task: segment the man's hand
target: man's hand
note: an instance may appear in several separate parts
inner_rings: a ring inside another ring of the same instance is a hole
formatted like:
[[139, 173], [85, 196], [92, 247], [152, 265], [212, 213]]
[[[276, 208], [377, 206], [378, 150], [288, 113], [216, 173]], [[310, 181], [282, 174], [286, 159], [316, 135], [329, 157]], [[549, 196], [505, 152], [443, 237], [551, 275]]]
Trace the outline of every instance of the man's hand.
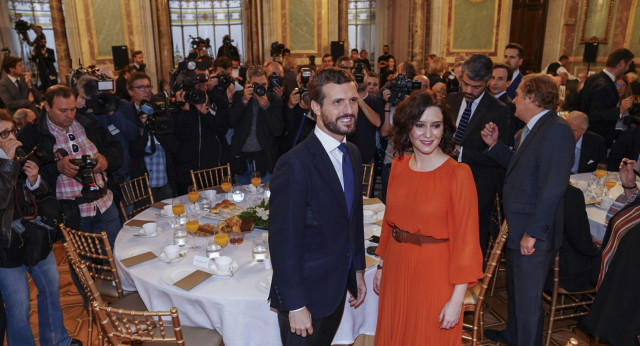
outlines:
[[273, 88], [273, 92], [280, 98], [282, 98], [284, 92], [284, 88], [282, 86], [278, 86]]
[[99, 153], [97, 153], [94, 158], [96, 161], [96, 167], [94, 168], [94, 172], [99, 173], [106, 171], [108, 167], [108, 161], [105, 156]]
[[25, 80], [25, 82], [30, 89], [32, 86], [32, 74], [29, 72], [24, 74]]
[[70, 162], [71, 158], [70, 156], [66, 156], [57, 161], [57, 168], [59, 172], [71, 178], [75, 177], [77, 174], [79, 167], [75, 165], [74, 165]]
[[27, 179], [32, 186], [36, 183], [38, 176], [39, 171], [39, 167], [34, 161], [28, 160], [24, 163], [23, 172], [24, 170], [26, 177], [27, 175]]
[[9, 160], [13, 160], [15, 156], [15, 152], [18, 147], [22, 146], [21, 142], [14, 138], [7, 138], [7, 139], [0, 142], [0, 148], [4, 151], [6, 155]]
[[250, 101], [251, 97], [253, 97], [254, 93], [254, 89], [253, 85], [247, 84], [243, 90], [243, 94], [242, 99], [243, 103], [246, 104]]
[[208, 101], [208, 96], [205, 92], [205, 102], [201, 104], [198, 104], [194, 105], [200, 114], [204, 114], [209, 113], [209, 111], [207, 107]]
[[633, 100], [634, 96], [632, 95], [620, 101], [620, 113], [622, 114], [626, 114], [630, 107], [631, 108], [633, 104]]
[[227, 86], [226, 93], [228, 102], [232, 102], [234, 93], [236, 92], [235, 85], [236, 84], [232, 82], [232, 84], [231, 82], [228, 88]]
[[301, 336], [305, 337], [313, 334], [312, 320], [311, 315], [308, 309], [305, 307], [300, 310], [296, 311], [289, 311], [289, 319], [291, 332]]
[[382, 96], [385, 102], [389, 102], [390, 94], [391, 96], [391, 91], [388, 89], [386, 89], [382, 92]]
[[[185, 93], [187, 93], [183, 90], [180, 90], [176, 92], [176, 102], [185, 102]], [[184, 105], [180, 108], [183, 110], [187, 111], [190, 109], [190, 105], [188, 103], [184, 103]]]
[[269, 101], [266, 95], [266, 94], [262, 96], [258, 96], [255, 94], [253, 94], [253, 96], [256, 100], [261, 108], [267, 107], [269, 105]]
[[532, 255], [535, 251], [534, 245], [536, 241], [536, 238], [531, 237], [526, 234], [524, 234], [521, 240], [520, 245], [521, 254], [525, 256]]
[[493, 122], [489, 122], [481, 132], [481, 135], [484, 142], [491, 148], [497, 143], [498, 139], [498, 135], [499, 133], [498, 128]]
[[291, 92], [288, 103], [288, 107], [291, 109], [292, 109], [300, 102], [300, 98], [299, 89], [297, 88]]
[[30, 91], [29, 90], [28, 98], [29, 102], [34, 102], [35, 100], [35, 99], [32, 92]]
[[366, 284], [364, 278], [364, 273], [360, 272], [356, 274], [358, 297], [357, 299], [352, 296], [350, 297], [348, 301], [351, 307], [356, 308], [358, 308], [364, 301], [367, 292], [366, 288]]

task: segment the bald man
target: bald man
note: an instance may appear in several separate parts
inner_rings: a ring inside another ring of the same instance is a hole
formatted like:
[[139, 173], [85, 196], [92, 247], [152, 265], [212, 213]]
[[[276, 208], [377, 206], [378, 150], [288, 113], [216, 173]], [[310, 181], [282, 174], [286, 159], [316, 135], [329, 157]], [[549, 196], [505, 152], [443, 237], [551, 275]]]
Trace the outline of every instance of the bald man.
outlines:
[[19, 108], [13, 115], [13, 117], [16, 122], [17, 128], [21, 129], [28, 125], [28, 124], [33, 122], [36, 118], [36, 114], [30, 109], [26, 108]]
[[574, 161], [571, 171], [572, 174], [588, 172], [593, 172], [599, 163], [606, 163], [606, 146], [604, 137], [590, 131], [587, 131], [589, 124], [588, 116], [584, 113], [579, 111], [572, 111], [567, 117], [567, 121], [574, 135], [576, 142]]

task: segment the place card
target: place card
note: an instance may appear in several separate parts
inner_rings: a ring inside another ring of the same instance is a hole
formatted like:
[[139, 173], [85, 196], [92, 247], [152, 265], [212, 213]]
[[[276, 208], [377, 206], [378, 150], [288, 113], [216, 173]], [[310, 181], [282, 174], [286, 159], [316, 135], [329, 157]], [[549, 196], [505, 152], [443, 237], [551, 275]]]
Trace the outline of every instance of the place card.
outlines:
[[201, 270], [196, 270], [182, 279], [174, 283], [174, 286], [181, 288], [188, 291], [207, 279], [213, 275], [209, 273]]
[[383, 203], [380, 199], [376, 198], [370, 198], [366, 199], [363, 199], [363, 205], [379, 204], [383, 204]]
[[369, 256], [365, 256], [365, 262], [366, 268], [368, 268], [375, 265], [379, 263], [379, 260], [375, 258]]
[[157, 202], [149, 206], [151, 207], [162, 210], [165, 206], [169, 205], [168, 203], [162, 202]]
[[145, 224], [148, 223], [152, 223], [157, 221], [151, 220], [139, 220], [133, 219], [135, 220], [130, 220], [124, 223], [124, 226], [131, 227], [141, 227]]
[[157, 257], [153, 252], [149, 251], [147, 251], [147, 252], [123, 259], [120, 262], [126, 267], [130, 267], [134, 265], [148, 261], [157, 258]]
[[195, 255], [193, 259], [193, 263], [191, 263], [195, 266], [206, 268], [207, 268], [208, 270], [210, 261], [208, 257]]

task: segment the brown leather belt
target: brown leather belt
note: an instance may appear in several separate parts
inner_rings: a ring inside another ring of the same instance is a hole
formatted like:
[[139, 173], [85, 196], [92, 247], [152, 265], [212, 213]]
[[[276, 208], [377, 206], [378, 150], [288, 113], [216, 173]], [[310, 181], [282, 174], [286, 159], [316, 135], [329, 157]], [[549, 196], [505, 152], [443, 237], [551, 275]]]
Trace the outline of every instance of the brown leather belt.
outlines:
[[424, 244], [430, 244], [443, 243], [448, 242], [448, 238], [446, 239], [439, 239], [429, 236], [419, 234], [415, 234], [404, 231], [394, 226], [392, 231], [392, 235], [394, 239], [398, 242], [403, 243], [408, 243], [420, 246]]

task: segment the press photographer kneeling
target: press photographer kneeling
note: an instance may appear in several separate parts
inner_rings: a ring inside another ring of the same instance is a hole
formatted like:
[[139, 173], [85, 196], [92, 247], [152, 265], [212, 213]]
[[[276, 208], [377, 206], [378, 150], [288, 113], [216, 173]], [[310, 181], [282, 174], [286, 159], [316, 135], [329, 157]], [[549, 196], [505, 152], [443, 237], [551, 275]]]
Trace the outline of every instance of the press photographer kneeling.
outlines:
[[64, 326], [59, 300], [59, 278], [55, 258], [51, 249], [57, 235], [52, 221], [41, 218], [38, 214], [38, 208], [45, 208], [40, 202], [48, 191], [46, 182], [40, 177], [38, 164], [30, 159], [26, 159], [33, 153], [25, 154], [21, 147], [22, 143], [16, 139], [16, 124], [6, 111], [0, 109], [0, 188], [0, 213], [2, 217], [2, 228], [0, 232], [0, 291], [4, 305], [0, 301], [0, 335], [4, 336], [5, 326], [5, 312], [10, 317], [6, 322], [7, 341], [9, 345], [36, 345], [29, 321], [30, 299], [27, 272], [31, 275], [38, 291], [39, 342], [44, 345], [83, 345], [77, 340], [72, 340]]

